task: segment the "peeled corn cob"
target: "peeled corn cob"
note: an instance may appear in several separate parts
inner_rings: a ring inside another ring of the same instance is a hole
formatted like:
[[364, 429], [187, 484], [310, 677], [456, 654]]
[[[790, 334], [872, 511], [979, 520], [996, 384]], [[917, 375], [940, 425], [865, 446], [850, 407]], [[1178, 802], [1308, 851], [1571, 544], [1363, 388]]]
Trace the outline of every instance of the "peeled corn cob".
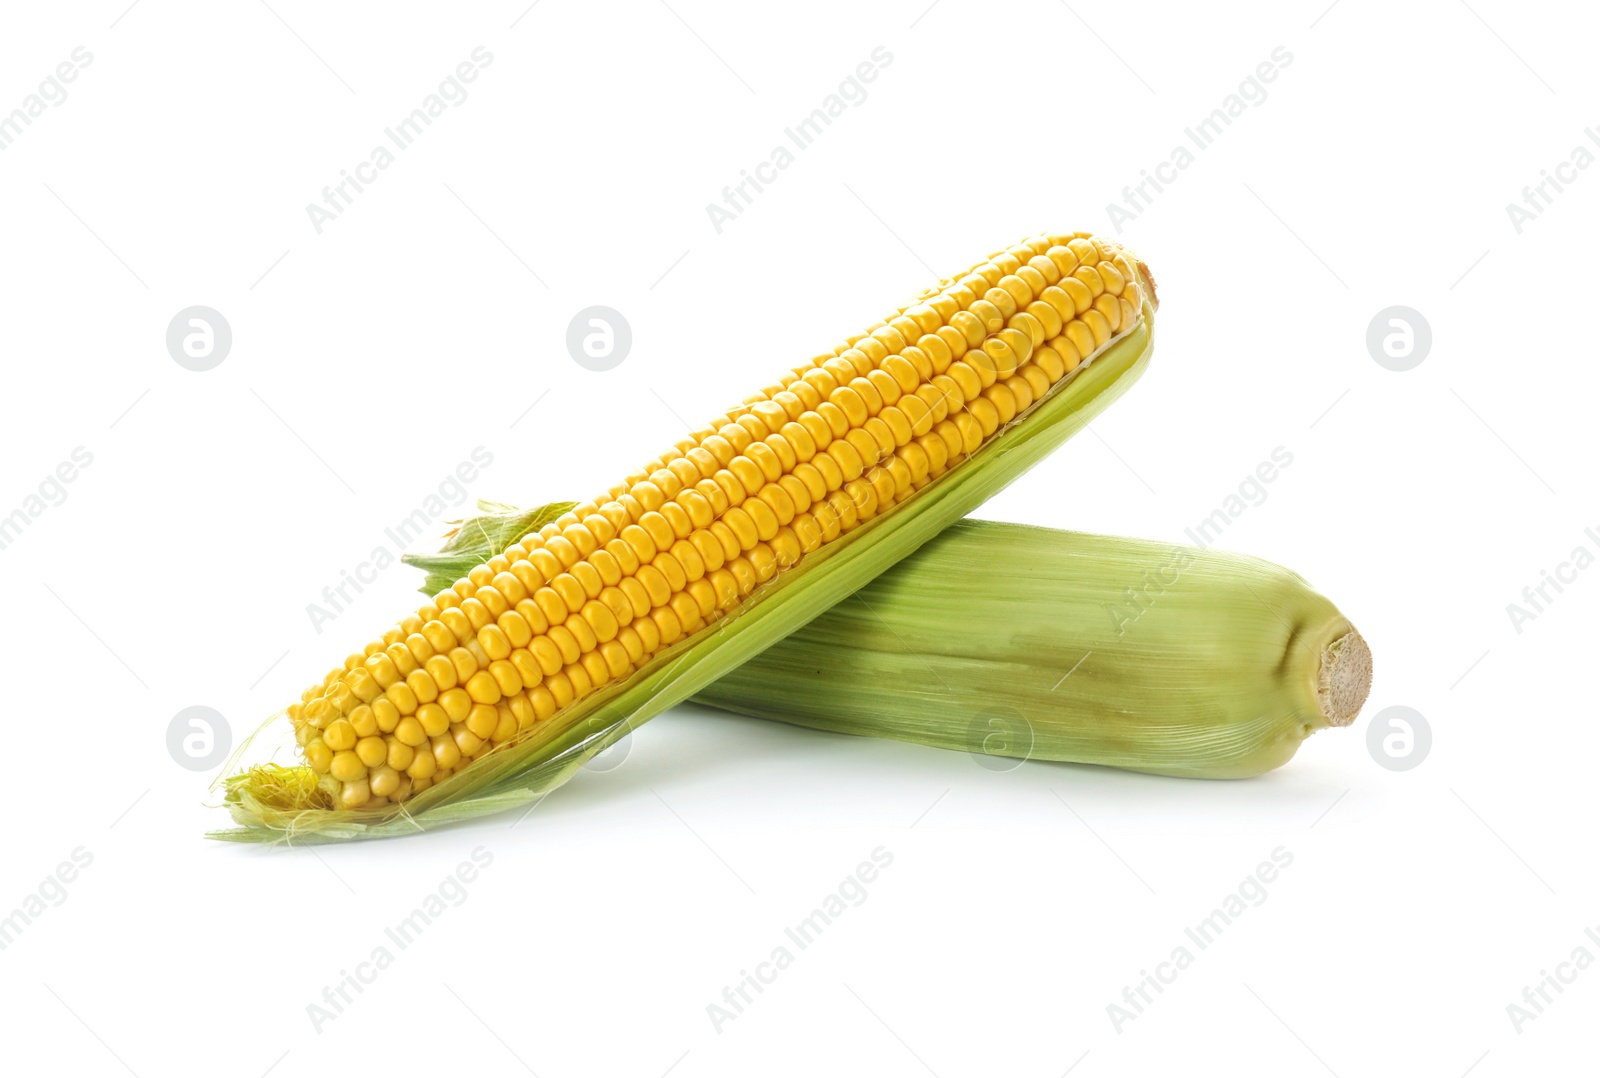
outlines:
[[439, 819], [486, 812], [539, 795], [620, 734], [688, 695], [843, 597], [985, 499], [1067, 437], [1141, 372], [1149, 352], [1154, 291], [1146, 268], [1115, 245], [1081, 234], [1038, 236], [928, 290], [886, 320], [789, 373], [607, 491], [507, 546], [335, 668], [286, 710], [312, 778], [299, 769], [259, 768], [227, 780], [231, 810], [250, 831], [223, 837], [364, 836], [418, 828], [429, 806], [450, 807]]
[[889, 738], [981, 754], [1107, 765], [1161, 774], [1211, 778], [1246, 778], [1282, 765], [1315, 730], [1351, 724], [1366, 697], [1371, 677], [1371, 652], [1347, 619], [1300, 577], [1272, 563], [1233, 553], [966, 519], [952, 526], [854, 595], [698, 693], [695, 700], [728, 710], [836, 732]]

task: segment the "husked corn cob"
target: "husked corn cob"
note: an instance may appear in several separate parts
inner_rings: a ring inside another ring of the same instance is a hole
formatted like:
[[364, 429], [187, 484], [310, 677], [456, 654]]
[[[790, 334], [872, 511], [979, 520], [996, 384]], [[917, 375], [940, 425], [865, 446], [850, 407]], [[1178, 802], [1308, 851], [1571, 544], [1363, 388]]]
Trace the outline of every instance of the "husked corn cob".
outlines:
[[836, 732], [891, 738], [969, 753], [1085, 763], [1186, 777], [1235, 778], [1254, 776], [1284, 764], [1312, 732], [1353, 723], [1371, 684], [1371, 655], [1363, 639], [1336, 607], [1293, 572], [1259, 559], [1229, 552], [967, 519], [955, 524], [846, 600], [696, 694], [697, 701], [733, 711]]
[[[1034, 237], [930, 289], [874, 326], [793, 370], [606, 491], [494, 554], [332, 670], [287, 710], [314, 781], [280, 778], [274, 791], [262, 771], [229, 783], [236, 807], [246, 795], [294, 809], [373, 809], [414, 798], [501, 747], [556, 738], [595, 695], [611, 699], [642, 668], [706, 626], [744, 610], [756, 589], [827, 552], [847, 536], [933, 485], [1068, 382], [1092, 358], [1137, 332], [1101, 385], [1084, 387], [1085, 403], [1142, 370], [1154, 297], [1147, 270], [1114, 244], [1080, 233]], [[994, 464], [993, 490], [1047, 449]], [[949, 496], [975, 503], [981, 487], [974, 478]], [[1058, 440], [1082, 424], [1062, 405]], [[261, 814], [252, 808], [234, 814], [254, 826]], [[954, 501], [937, 512], [959, 515]]]

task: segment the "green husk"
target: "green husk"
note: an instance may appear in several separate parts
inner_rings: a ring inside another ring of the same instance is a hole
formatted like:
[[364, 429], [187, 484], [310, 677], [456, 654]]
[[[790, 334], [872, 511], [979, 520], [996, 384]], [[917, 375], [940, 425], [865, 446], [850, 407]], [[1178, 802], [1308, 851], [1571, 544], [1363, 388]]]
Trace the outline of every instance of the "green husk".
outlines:
[[560, 502], [529, 509], [493, 501], [478, 500], [478, 515], [461, 522], [437, 553], [409, 553], [402, 555], [402, 562], [425, 571], [425, 579], [421, 591], [431, 596], [449, 587], [469, 570], [528, 534], [559, 518], [575, 506], [577, 502]]
[[959, 521], [843, 602], [698, 693], [695, 700], [732, 711], [841, 733], [890, 738], [974, 754], [1097, 764], [1158, 774], [1212, 778], [1251, 777], [1284, 764], [1311, 732], [1353, 722], [1370, 685], [1370, 653], [1348, 620], [1301, 577], [1274, 563], [1235, 553], [981, 521]]
[[255, 769], [224, 779], [227, 806], [240, 828], [210, 833], [213, 838], [250, 842], [320, 842], [405, 835], [537, 802], [567, 779], [588, 760], [655, 715], [688, 698], [854, 592], [989, 498], [1083, 427], [1145, 371], [1153, 345], [1153, 307], [1146, 302], [1142, 318], [965, 461], [900, 504], [812, 554], [759, 588], [731, 615], [662, 652], [629, 677], [593, 693], [505, 749], [488, 754], [402, 804], [352, 810], [300, 804], [283, 807], [281, 776], [264, 782]]

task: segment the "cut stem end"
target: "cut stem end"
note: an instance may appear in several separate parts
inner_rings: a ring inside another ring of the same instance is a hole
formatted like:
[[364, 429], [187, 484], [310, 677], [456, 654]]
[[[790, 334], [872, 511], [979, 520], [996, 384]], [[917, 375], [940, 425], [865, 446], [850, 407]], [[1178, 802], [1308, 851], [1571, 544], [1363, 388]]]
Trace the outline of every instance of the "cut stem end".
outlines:
[[1352, 724], [1368, 696], [1372, 678], [1372, 657], [1369, 647], [1359, 633], [1353, 629], [1325, 647], [1322, 653], [1318, 684], [1318, 699], [1322, 714], [1330, 726], [1341, 727]]

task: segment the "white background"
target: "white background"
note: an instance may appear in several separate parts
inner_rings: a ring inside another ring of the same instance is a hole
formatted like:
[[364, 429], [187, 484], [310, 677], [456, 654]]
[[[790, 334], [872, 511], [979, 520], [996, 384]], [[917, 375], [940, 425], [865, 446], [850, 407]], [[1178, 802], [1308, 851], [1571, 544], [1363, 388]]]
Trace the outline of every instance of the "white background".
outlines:
[[[17, 508], [78, 445], [94, 460], [0, 557], [7, 597], [9, 761], [0, 914], [23, 904], [79, 846], [94, 860], [0, 955], [3, 1044], [15, 1069], [146, 1076], [469, 1072], [537, 1075], [1006, 1074], [1506, 1075], [1589, 1072], [1600, 972], [1588, 970], [1519, 1033], [1506, 1007], [1581, 945], [1599, 958], [1600, 878], [1592, 862], [1596, 731], [1591, 665], [1600, 569], [1587, 570], [1519, 633], [1506, 606], [1594, 537], [1592, 264], [1600, 169], [1586, 170], [1519, 234], [1505, 211], [1595, 125], [1594, 23], [1578, 5], [1463, 2], [1188, 4], [953, 0], [773, 7], [692, 0], [438, 6], [116, 0], [84, 5], [6, 5], [0, 37], [0, 112], [16, 107], [80, 44], [93, 61], [0, 155], [0, 345], [5, 363], [0, 515]], [[1179, 541], [1279, 445], [1294, 459], [1222, 543], [1291, 565], [1342, 606], [1374, 647], [1377, 681], [1356, 727], [1319, 734], [1280, 772], [1239, 784], [1181, 781], [1038, 763], [996, 775], [960, 754], [835, 737], [684, 706], [647, 726], [615, 771], [583, 774], [515, 828], [508, 817], [402, 841], [271, 852], [203, 840], [227, 815], [166, 747], [171, 716], [196, 703], [226, 714], [236, 740], [414, 601], [412, 572], [396, 565], [319, 635], [305, 612], [480, 444], [494, 454], [470, 494], [528, 503], [595, 493], [719, 410], [936, 279], [1038, 229], [1115, 231], [1106, 210], [1281, 45], [1293, 59], [1255, 104], [1122, 231], [1162, 285], [1157, 352], [1148, 376], [1090, 429], [982, 510], [989, 517]], [[494, 59], [454, 106], [319, 235], [305, 212], [480, 44]], [[894, 57], [868, 91], [719, 235], [705, 211], [880, 44]], [[1106, 1010], [1280, 845], [1294, 864], [1136, 1020], [1116, 1029]], [[306, 1011], [479, 846], [494, 859], [453, 907], [320, 1032]], [[707, 1010], [879, 846], [894, 862], [743, 1014], [717, 1028]], [[592, 303], [623, 311], [635, 340], [620, 368], [592, 374], [566, 355], [567, 321]], [[226, 315], [234, 346], [215, 371], [180, 369], [163, 342], [174, 313], [200, 303]], [[1434, 747], [1413, 771], [1381, 769], [1365, 747], [1372, 715], [1401, 704], [1427, 716]], [[1414, 371], [1383, 370], [1364, 343], [1369, 320], [1396, 303], [1426, 316], [1433, 349]]]

